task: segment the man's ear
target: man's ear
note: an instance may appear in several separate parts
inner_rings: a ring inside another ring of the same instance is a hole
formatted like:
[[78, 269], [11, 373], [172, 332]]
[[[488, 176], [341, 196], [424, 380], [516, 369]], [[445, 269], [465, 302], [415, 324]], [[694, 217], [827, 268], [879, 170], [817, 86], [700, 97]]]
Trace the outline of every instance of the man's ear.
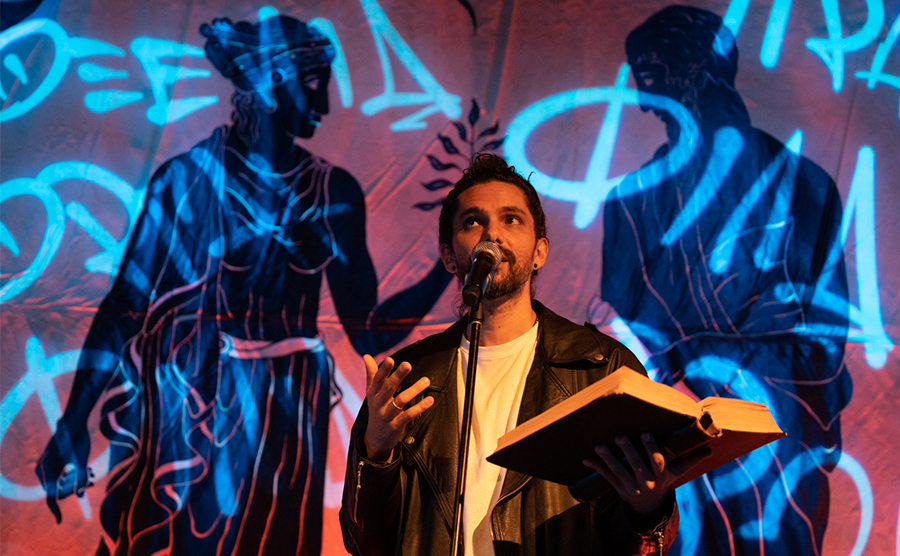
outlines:
[[453, 254], [450, 246], [445, 244], [440, 245], [441, 258], [446, 270], [452, 274], [456, 274], [457, 269], [457, 265]]
[[539, 238], [536, 242], [533, 258], [533, 269], [537, 270], [543, 267], [546, 262], [549, 252], [549, 240], [545, 237], [543, 238]]

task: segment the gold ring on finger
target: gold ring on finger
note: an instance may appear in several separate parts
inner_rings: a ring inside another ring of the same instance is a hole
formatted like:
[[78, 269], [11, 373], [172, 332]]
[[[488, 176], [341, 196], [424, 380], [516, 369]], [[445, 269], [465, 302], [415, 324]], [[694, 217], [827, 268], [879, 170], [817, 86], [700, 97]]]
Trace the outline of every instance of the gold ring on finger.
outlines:
[[395, 402], [394, 398], [392, 398], [390, 402], [396, 409], [402, 412], [404, 411], [402, 407], [398, 406]]

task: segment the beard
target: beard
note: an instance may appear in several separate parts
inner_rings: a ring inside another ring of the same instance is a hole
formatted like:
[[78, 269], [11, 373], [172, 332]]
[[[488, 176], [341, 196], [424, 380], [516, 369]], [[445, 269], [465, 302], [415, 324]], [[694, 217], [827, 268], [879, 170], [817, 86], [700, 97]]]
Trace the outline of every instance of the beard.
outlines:
[[[504, 247], [498, 245], [508, 265], [509, 270], [502, 278], [493, 278], [484, 294], [483, 300], [497, 300], [519, 292], [523, 288], [529, 284], [532, 273], [532, 269], [526, 261], [518, 262], [514, 253]], [[458, 267], [457, 276], [461, 284], [465, 283], [466, 277], [471, 269], [472, 262], [469, 258], [465, 268]]]

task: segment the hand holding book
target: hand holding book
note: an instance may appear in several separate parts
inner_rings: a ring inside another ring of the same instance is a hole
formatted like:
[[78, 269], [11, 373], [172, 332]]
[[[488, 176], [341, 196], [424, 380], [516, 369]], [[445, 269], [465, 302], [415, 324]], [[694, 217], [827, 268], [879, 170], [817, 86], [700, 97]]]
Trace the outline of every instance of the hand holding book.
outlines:
[[[652, 434], [644, 432], [641, 436], [641, 442], [646, 452], [643, 457], [628, 437], [619, 435], [615, 439], [616, 445], [624, 457], [619, 459], [610, 448], [604, 445], [594, 447], [599, 459], [587, 458], [583, 461], [584, 465], [594, 470], [595, 474], [588, 476], [594, 480], [585, 484], [601, 489], [607, 487], [616, 491], [620, 498], [639, 514], [648, 515], [657, 511], [671, 488], [690, 468], [711, 455], [710, 449], [704, 446], [694, 450], [685, 456], [668, 462]], [[604, 492], [582, 492], [590, 498], [598, 496]]]
[[[658, 444], [658, 451], [652, 449], [650, 454], [660, 454], [678, 475], [670, 486], [674, 488], [759, 447], [785, 436], [764, 405], [739, 399], [712, 397], [698, 402], [669, 386], [655, 382], [625, 366], [509, 432], [499, 439], [497, 450], [486, 459], [491, 462], [525, 474], [569, 486], [574, 497], [582, 501], [593, 498], [613, 488], [601, 474], [585, 466], [584, 460], [597, 458], [596, 446], [604, 445], [614, 453], [617, 449], [616, 437], [630, 438], [629, 445], [644, 433], [650, 433]], [[705, 451], [694, 452], [704, 445], [712, 455], [703, 459]], [[628, 454], [623, 452], [624, 461], [628, 461]]]

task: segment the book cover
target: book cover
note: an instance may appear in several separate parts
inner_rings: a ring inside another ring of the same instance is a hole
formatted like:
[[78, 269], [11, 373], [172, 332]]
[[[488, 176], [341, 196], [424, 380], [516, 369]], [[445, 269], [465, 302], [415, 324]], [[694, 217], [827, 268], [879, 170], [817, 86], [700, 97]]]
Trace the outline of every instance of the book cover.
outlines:
[[701, 446], [708, 446], [713, 455], [690, 469], [679, 481], [679, 485], [785, 435], [775, 422], [765, 405], [738, 399], [711, 397], [697, 402], [672, 387], [656, 382], [628, 367], [623, 367], [507, 433], [499, 439], [497, 450], [486, 459], [493, 463], [535, 477], [570, 486], [574, 496], [580, 500], [592, 498], [610, 488], [603, 478], [582, 463], [585, 458], [598, 459], [593, 447], [604, 443], [615, 450], [614, 438], [620, 434], [630, 437], [639, 450], [644, 450], [638, 436], [644, 432], [652, 432], [668, 461], [673, 461]]

